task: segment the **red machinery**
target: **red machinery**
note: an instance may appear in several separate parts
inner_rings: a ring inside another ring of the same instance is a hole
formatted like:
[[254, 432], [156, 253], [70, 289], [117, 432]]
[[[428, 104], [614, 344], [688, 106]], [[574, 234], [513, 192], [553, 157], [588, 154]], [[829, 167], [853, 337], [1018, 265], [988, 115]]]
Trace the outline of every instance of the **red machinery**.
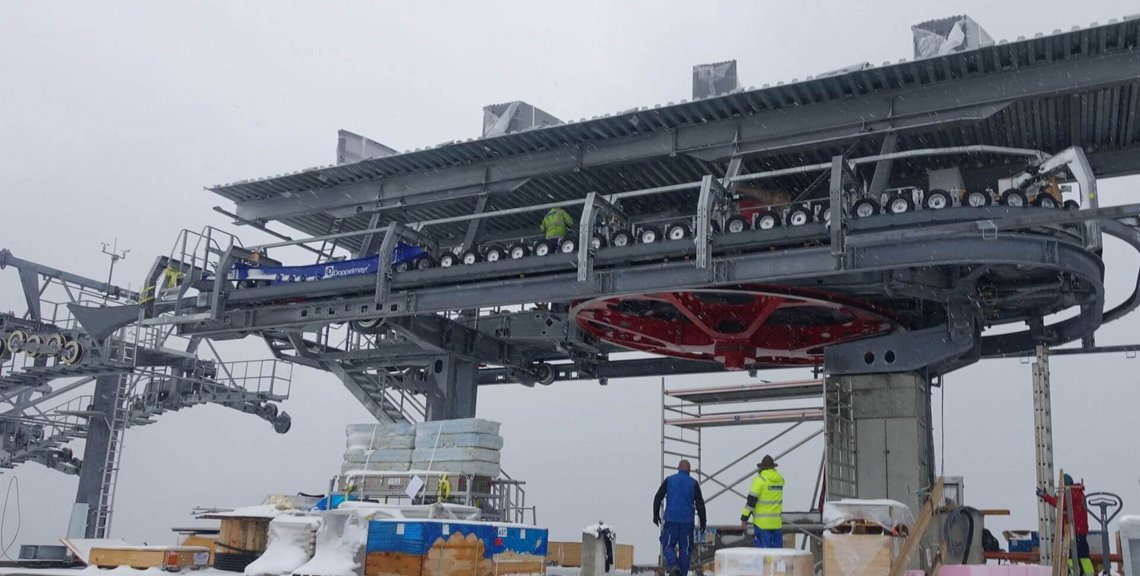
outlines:
[[897, 326], [887, 316], [863, 304], [812, 291], [754, 286], [732, 288], [689, 290], [595, 299], [579, 302], [571, 312], [583, 330], [604, 341], [635, 350], [682, 358], [722, 362], [726, 368], [740, 370], [750, 364], [795, 366], [821, 364], [824, 347], [892, 332]]

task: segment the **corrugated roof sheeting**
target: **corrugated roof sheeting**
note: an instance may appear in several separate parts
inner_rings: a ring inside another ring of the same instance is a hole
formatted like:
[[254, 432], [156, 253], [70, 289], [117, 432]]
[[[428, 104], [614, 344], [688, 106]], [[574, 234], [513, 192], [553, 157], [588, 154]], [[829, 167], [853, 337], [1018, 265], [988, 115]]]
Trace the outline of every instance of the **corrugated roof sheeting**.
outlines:
[[[236, 202], [267, 199], [299, 192], [406, 174], [414, 174], [569, 146], [589, 147], [589, 143], [755, 114], [759, 112], [935, 84], [992, 73], [1140, 48], [1140, 19], [1135, 19], [1036, 37], [945, 56], [891, 64], [693, 101], [638, 109], [540, 129], [444, 145], [356, 163], [312, 169], [288, 175], [215, 187], [210, 190]], [[1098, 88], [1073, 96], [1018, 100], [984, 121], [901, 135], [899, 149], [986, 143], [995, 145], [1056, 150], [1078, 143], [1090, 150], [1130, 148], [1140, 142], [1140, 79], [1129, 84]], [[513, 192], [493, 195], [489, 209], [503, 209], [584, 197], [588, 191], [610, 193], [698, 180], [704, 173], [722, 174], [725, 165], [677, 156], [591, 168], [533, 178]], [[782, 152], [776, 156], [746, 158], [746, 173], [823, 162], [839, 153], [860, 156], [878, 153], [878, 135], [863, 139]], [[384, 211], [385, 218], [411, 222], [471, 214], [475, 198]], [[311, 235], [327, 234], [333, 219], [323, 213], [284, 218], [283, 223]], [[524, 213], [486, 220], [486, 230], [522, 229], [535, 223], [536, 215]], [[628, 199], [627, 210], [648, 213], [662, 197]], [[804, 174], [781, 179], [778, 185], [797, 189], [810, 184], [818, 174]], [[437, 226], [433, 231], [445, 237], [462, 237], [467, 222]], [[366, 228], [367, 215], [354, 217], [342, 226], [345, 230]]]

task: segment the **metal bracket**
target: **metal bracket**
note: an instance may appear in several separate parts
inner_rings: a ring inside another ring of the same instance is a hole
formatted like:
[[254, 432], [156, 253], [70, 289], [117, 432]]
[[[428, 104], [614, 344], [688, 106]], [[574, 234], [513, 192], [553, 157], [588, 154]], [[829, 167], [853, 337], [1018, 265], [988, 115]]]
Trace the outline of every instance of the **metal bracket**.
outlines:
[[976, 222], [977, 228], [981, 231], [983, 239], [990, 240], [996, 239], [998, 236], [998, 229], [995, 222], [992, 220], [982, 220]]
[[237, 258], [234, 252], [236, 247], [232, 245], [223, 252], [215, 271], [213, 282], [213, 288], [210, 298], [210, 314], [212, 319], [219, 319], [225, 306], [226, 295], [229, 290], [229, 272]]
[[717, 200], [726, 204], [729, 200], [729, 195], [721, 182], [709, 175], [705, 175], [702, 179], [698, 201], [696, 227], [694, 238], [696, 246], [696, 257], [695, 262], [697, 269], [710, 269], [712, 252], [711, 247], [711, 217], [713, 208], [717, 205]]
[[591, 246], [591, 242], [594, 230], [594, 218], [600, 214], [607, 214], [617, 217], [624, 222], [628, 221], [628, 216], [620, 209], [595, 192], [589, 192], [586, 197], [580, 221], [577, 261], [577, 281], [582, 282], [589, 282], [592, 276], [592, 268], [593, 250]]
[[951, 306], [949, 324], [913, 331], [901, 331], [890, 335], [831, 346], [825, 349], [824, 369], [830, 375], [844, 375], [913, 372], [927, 369], [938, 373], [947, 366], [960, 367], [980, 359], [980, 348], [976, 345], [980, 334], [974, 310], [967, 306]]
[[835, 270], [844, 269], [845, 238], [844, 234], [845, 214], [843, 199], [843, 182], [845, 169], [849, 169], [842, 155], [836, 155], [832, 159], [829, 190], [830, 196], [830, 229], [831, 253], [835, 259]]
[[396, 221], [389, 225], [381, 244], [378, 255], [378, 264], [374, 296], [374, 304], [378, 307], [387, 300], [392, 261], [392, 253], [395, 248], [397, 241], [404, 226]]

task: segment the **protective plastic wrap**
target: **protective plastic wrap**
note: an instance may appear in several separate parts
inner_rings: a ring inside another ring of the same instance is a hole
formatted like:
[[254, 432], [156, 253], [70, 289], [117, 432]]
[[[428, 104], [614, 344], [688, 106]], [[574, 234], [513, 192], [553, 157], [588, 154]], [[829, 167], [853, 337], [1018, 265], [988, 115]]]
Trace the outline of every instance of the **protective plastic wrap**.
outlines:
[[416, 428], [416, 424], [403, 422], [405, 423], [372, 423], [352, 424], [346, 425], [346, 436], [350, 436], [360, 434], [370, 435], [374, 434], [385, 435], [401, 435], [414, 434]]
[[463, 447], [459, 448], [439, 448], [435, 449], [430, 448], [417, 449], [413, 451], [411, 461], [416, 462], [467, 461], [474, 461], [496, 463], [500, 463], [500, 452], [496, 450]]
[[903, 539], [880, 534], [837, 534], [827, 532], [823, 533], [823, 576], [888, 576], [892, 564]]
[[406, 465], [412, 461], [414, 451], [410, 449], [380, 449], [372, 450], [356, 448], [345, 450], [344, 457], [344, 462], [349, 463], [394, 462], [401, 462]]
[[499, 435], [479, 433], [442, 433], [437, 435], [434, 433], [426, 432], [415, 435], [415, 449], [430, 449], [434, 447], [443, 448], [455, 448], [460, 447], [499, 450], [503, 445], [503, 438]]
[[311, 560], [295, 570], [293, 574], [304, 575], [337, 576], [358, 576], [362, 571], [368, 527], [367, 519], [354, 510], [325, 511], [321, 516], [322, 523], [316, 534], [316, 542], [315, 553]]
[[415, 432], [416, 436], [431, 434], [452, 434], [473, 433], [499, 435], [500, 429], [500, 423], [477, 418], [462, 419], [427, 422], [422, 422], [415, 425]]
[[346, 438], [346, 449], [411, 449], [415, 447], [415, 436], [410, 434], [402, 435], [380, 435], [372, 436], [364, 434], [350, 436]]
[[414, 447], [415, 425], [408, 423], [375, 423], [373, 424], [355, 424], [346, 426], [346, 448], [392, 448], [409, 449]]
[[426, 461], [413, 461], [412, 466], [413, 470], [428, 470], [438, 472], [445, 472], [449, 474], [459, 474], [495, 478], [499, 476], [501, 469], [498, 463], [469, 460], [457, 461], [438, 461], [430, 462]]
[[289, 574], [310, 560], [315, 551], [315, 535], [320, 525], [320, 519], [314, 516], [298, 515], [282, 515], [270, 521], [268, 533], [268, 546], [259, 558], [247, 566], [244, 571], [246, 576], [275, 576]]
[[813, 555], [807, 551], [786, 549], [738, 548], [725, 548], [715, 552], [715, 576], [813, 576]]
[[405, 472], [411, 469], [411, 461], [387, 462], [380, 462], [372, 461], [367, 463], [349, 462], [343, 463], [341, 469], [342, 474], [354, 471], [393, 472]]
[[909, 527], [913, 524], [913, 515], [907, 506], [897, 501], [884, 499], [872, 500], [847, 499], [831, 502], [826, 502], [823, 509], [822, 518], [825, 528], [830, 529], [845, 523], [858, 521], [878, 524], [887, 532], [893, 532], [896, 527], [901, 525]]

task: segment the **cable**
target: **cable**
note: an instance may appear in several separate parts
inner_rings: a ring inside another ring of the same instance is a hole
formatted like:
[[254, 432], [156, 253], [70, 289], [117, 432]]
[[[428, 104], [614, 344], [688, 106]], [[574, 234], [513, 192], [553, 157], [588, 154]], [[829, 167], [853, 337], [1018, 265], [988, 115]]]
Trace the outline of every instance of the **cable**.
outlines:
[[940, 418], [941, 432], [940, 439], [941, 443], [940, 454], [940, 475], [945, 475], [945, 441], [946, 435], [945, 412], [945, 386], [941, 376], [939, 376], [940, 383], [939, 387], [940, 391], [940, 409], [941, 413]]
[[[12, 475], [7, 490], [3, 507], [0, 511], [0, 552], [6, 560], [14, 560], [9, 556], [8, 551], [15, 543], [18, 537], [22, 523], [22, 513], [20, 505], [20, 497], [18, 480], [18, 476]], [[13, 487], [14, 485], [16, 492], [16, 501], [17, 523], [15, 532], [10, 542], [5, 540], [4, 535], [4, 528], [6, 524], [6, 516]]]
[[[976, 510], [966, 507], [958, 507], [949, 512], [945, 520], [943, 533], [950, 559], [959, 560], [962, 565], [967, 563], [973, 540], [975, 526], [973, 514]], [[960, 537], [964, 528], [965, 533], [964, 538]]]

